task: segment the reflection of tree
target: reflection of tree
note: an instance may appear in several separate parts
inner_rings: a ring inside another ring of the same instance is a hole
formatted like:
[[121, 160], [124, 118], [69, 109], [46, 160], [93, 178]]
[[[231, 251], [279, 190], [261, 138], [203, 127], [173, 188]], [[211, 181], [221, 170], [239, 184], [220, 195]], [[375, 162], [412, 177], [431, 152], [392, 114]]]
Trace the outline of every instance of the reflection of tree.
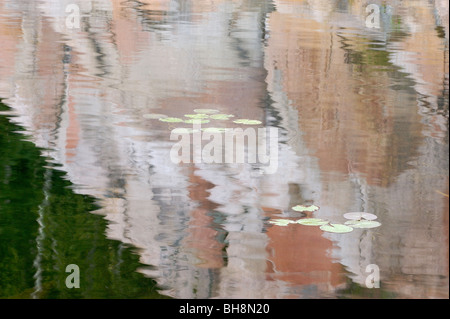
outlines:
[[[102, 217], [89, 213], [97, 208], [90, 197], [75, 194], [70, 188], [70, 184], [59, 170], [50, 168], [38, 149], [30, 142], [23, 141], [23, 136], [14, 132], [20, 129], [4, 117], [0, 117], [0, 148], [6, 151], [0, 152], [0, 179], [0, 297], [30, 298], [32, 293], [39, 298], [161, 298], [157, 291], [155, 282], [142, 276], [135, 271], [140, 265], [138, 259], [131, 249], [118, 242], [106, 239], [104, 233], [107, 224]], [[65, 287], [66, 276], [65, 269], [68, 264], [77, 264], [80, 269], [80, 289], [69, 289]], [[1, 111], [7, 110], [7, 107], [1, 104]], [[34, 266], [38, 266], [38, 274]]]

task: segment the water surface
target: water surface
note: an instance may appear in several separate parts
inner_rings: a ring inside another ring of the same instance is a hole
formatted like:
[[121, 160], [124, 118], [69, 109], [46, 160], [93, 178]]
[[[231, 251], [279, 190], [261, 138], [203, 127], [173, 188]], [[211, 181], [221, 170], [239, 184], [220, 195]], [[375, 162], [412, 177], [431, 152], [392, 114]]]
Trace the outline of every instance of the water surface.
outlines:
[[[448, 4], [444, 1], [371, 1], [217, 1], [199, 0], [120, 1], [112, 0], [72, 1], [0, 1], [0, 96], [3, 100], [1, 123], [0, 204], [0, 297], [5, 298], [127, 297], [224, 298], [448, 298], [448, 144]], [[145, 117], [151, 112], [180, 118], [198, 108], [213, 108], [230, 115], [262, 121], [261, 127], [278, 129], [278, 168], [274, 174], [259, 174], [255, 164], [176, 164], [170, 160], [170, 131], [177, 126]], [[270, 219], [304, 217], [290, 208], [298, 204], [316, 204], [321, 210], [307, 215], [344, 223], [343, 213], [363, 211], [377, 215], [382, 227], [368, 230], [357, 229], [347, 234], [328, 234], [316, 227], [297, 225], [281, 227], [270, 224]], [[68, 290], [64, 285], [66, 264], [79, 264], [82, 280], [80, 290]], [[80, 28], [67, 28], [65, 6], [74, 3], [82, 10]], [[373, 3], [380, 8], [380, 28], [368, 27], [366, 7]], [[368, 264], [380, 269], [380, 287], [369, 289], [366, 284]]]

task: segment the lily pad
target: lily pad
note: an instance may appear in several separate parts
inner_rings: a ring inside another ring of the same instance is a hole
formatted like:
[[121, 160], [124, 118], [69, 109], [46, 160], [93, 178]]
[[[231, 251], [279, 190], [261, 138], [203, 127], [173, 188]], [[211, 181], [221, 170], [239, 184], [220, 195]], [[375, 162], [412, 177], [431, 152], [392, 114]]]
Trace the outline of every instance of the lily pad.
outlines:
[[214, 109], [195, 109], [194, 111], [195, 113], [208, 114], [213, 114], [218, 113], [221, 111]]
[[328, 224], [328, 221], [317, 218], [303, 218], [305, 219], [300, 219], [296, 221], [296, 223], [304, 225], [313, 226], [319, 226]]
[[146, 119], [154, 119], [167, 118], [168, 116], [164, 114], [159, 114], [151, 113], [147, 113], [149, 114], [145, 114], [142, 116]]
[[286, 226], [291, 223], [294, 223], [294, 221], [286, 219], [277, 219], [269, 221], [269, 223], [279, 226]]
[[183, 120], [179, 118], [171, 117], [167, 117], [163, 118], [159, 118], [160, 121], [174, 123], [183, 122]]
[[320, 229], [327, 232], [338, 233], [347, 233], [352, 231], [354, 229], [351, 227], [346, 225], [340, 224], [328, 224], [320, 226]]
[[257, 125], [262, 123], [262, 122], [257, 120], [243, 119], [239, 119], [234, 121], [233, 122], [237, 124], [252, 125]]
[[291, 208], [295, 211], [302, 212], [313, 212], [318, 210], [319, 208], [319, 207], [314, 205], [306, 206], [301, 205], [297, 205]]
[[209, 115], [205, 114], [185, 114], [187, 115], [183, 115], [186, 117], [196, 119], [204, 119], [209, 118]]
[[210, 118], [216, 120], [228, 120], [232, 117], [234, 117], [234, 115], [228, 114], [212, 114], [214, 115], [210, 115]]
[[377, 216], [373, 214], [362, 212], [351, 212], [349, 213], [343, 214], [344, 218], [352, 220], [359, 220], [363, 219], [368, 220], [373, 220], [377, 219]]
[[210, 122], [209, 120], [203, 119], [188, 119], [190, 120], [185, 120], [184, 123], [191, 124], [205, 124]]
[[350, 220], [346, 222], [345, 223], [345, 224], [354, 228], [373, 228], [381, 226], [381, 223], [377, 222], [379, 221], [369, 220]]

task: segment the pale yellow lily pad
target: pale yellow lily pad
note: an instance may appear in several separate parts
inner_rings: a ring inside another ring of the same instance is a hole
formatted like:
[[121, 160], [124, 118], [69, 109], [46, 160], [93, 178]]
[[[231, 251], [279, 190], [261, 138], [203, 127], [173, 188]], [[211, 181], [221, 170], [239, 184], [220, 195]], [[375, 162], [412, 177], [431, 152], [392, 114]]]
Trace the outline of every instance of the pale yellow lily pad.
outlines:
[[318, 206], [314, 205], [305, 206], [303, 205], [297, 205], [291, 208], [295, 211], [302, 212], [313, 212], [318, 210], [319, 208]]
[[354, 228], [362, 228], [366, 229], [375, 228], [381, 226], [381, 223], [377, 222], [379, 221], [369, 220], [350, 220], [346, 222], [345, 223], [345, 224]]
[[353, 228], [349, 226], [341, 224], [330, 224], [332, 223], [320, 226], [320, 229], [326, 232], [337, 233], [347, 233], [353, 231]]
[[304, 218], [296, 221], [296, 223], [303, 225], [312, 226], [319, 226], [323, 225], [328, 224], [328, 221], [322, 219], [316, 218]]
[[234, 115], [228, 114], [214, 114], [209, 116], [211, 117], [209, 118], [216, 120], [228, 120], [233, 117], [234, 117]]
[[279, 226], [286, 226], [292, 223], [294, 223], [294, 221], [286, 219], [275, 219], [270, 221], [269, 222], [269, 223]]
[[176, 123], [183, 122], [183, 120], [179, 118], [171, 117], [166, 117], [164, 118], [159, 118], [159, 121], [172, 123]]
[[363, 219], [368, 220], [373, 220], [377, 219], [377, 216], [373, 214], [369, 213], [361, 212], [352, 212], [348, 213], [345, 213], [343, 216], [344, 218], [352, 220], [359, 220]]
[[243, 119], [239, 119], [234, 121], [233, 122], [237, 124], [252, 125], [257, 125], [262, 123], [262, 122], [257, 120]]

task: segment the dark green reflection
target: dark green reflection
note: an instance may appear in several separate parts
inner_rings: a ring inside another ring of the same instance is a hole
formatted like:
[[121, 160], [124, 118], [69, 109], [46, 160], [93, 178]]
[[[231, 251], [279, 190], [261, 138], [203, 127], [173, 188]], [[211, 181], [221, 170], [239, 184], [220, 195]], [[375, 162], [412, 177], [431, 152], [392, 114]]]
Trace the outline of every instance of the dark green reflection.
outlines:
[[385, 289], [382, 281], [380, 284], [380, 288], [367, 288], [359, 284], [354, 282], [348, 277], [346, 283], [345, 288], [338, 290], [338, 298], [343, 299], [351, 299], [355, 298], [360, 299], [394, 299], [399, 297], [395, 293]]
[[[154, 281], [136, 272], [141, 265], [136, 254], [122, 243], [107, 239], [104, 232], [108, 223], [100, 216], [89, 213], [97, 208], [92, 198], [74, 193], [70, 188], [71, 183], [64, 179], [64, 173], [55, 169], [47, 168], [48, 164], [33, 143], [24, 141], [24, 136], [19, 133], [20, 127], [11, 123], [5, 116], [0, 115], [0, 298], [93, 298], [163, 298], [158, 292]], [[80, 289], [67, 289], [65, 282], [68, 275], [65, 271], [68, 264], [77, 264], [80, 269]], [[10, 110], [0, 100], [0, 111]]]

